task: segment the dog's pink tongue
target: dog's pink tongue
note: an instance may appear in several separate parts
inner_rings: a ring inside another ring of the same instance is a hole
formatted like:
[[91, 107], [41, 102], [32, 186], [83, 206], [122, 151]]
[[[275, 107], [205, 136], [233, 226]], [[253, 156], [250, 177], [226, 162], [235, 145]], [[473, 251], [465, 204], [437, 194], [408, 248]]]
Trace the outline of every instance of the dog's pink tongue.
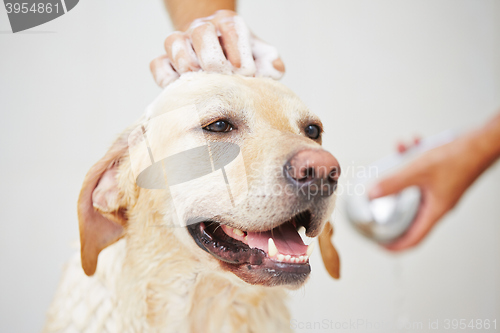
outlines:
[[298, 256], [307, 254], [307, 245], [305, 245], [292, 223], [286, 223], [272, 230], [263, 232], [247, 232], [247, 239], [248, 245], [252, 248], [258, 248], [264, 250], [267, 254], [268, 250], [268, 239], [272, 237], [279, 253], [286, 255], [286, 254]]

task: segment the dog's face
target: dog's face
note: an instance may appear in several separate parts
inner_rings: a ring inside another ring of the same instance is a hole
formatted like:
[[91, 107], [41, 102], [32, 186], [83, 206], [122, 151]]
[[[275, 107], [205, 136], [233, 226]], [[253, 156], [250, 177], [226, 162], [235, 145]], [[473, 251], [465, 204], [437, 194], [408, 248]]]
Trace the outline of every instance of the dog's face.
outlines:
[[[213, 74], [195, 73], [184, 77], [166, 89], [148, 109], [145, 121], [127, 134], [127, 151], [122, 147], [104, 161], [85, 184], [93, 190], [82, 190], [82, 197], [87, 206], [90, 194], [93, 212], [80, 203], [80, 231], [84, 235], [89, 228], [83, 220], [102, 218], [112, 221], [108, 229], [112, 236], [98, 243], [101, 248], [121, 235], [118, 227], [127, 229], [127, 216], [137, 207], [148, 206], [162, 213], [160, 224], [172, 227], [171, 231], [187, 250], [196, 256], [206, 256], [208, 266], [216, 263], [223, 269], [252, 284], [298, 286], [304, 282], [310, 272], [309, 259], [311, 248], [304, 244], [298, 230], [303, 229], [309, 238], [318, 236], [332, 212], [335, 200], [333, 195], [340, 172], [338, 161], [321, 147], [322, 124], [289, 89], [272, 80]], [[124, 168], [129, 169], [135, 183], [134, 205], [115, 202], [125, 197], [123, 188], [132, 186], [125, 181], [112, 182]], [[84, 245], [93, 243], [88, 236], [82, 235], [82, 259], [85, 252], [97, 252]], [[117, 155], [121, 158], [128, 153], [129, 161], [118, 168], [116, 161]]]

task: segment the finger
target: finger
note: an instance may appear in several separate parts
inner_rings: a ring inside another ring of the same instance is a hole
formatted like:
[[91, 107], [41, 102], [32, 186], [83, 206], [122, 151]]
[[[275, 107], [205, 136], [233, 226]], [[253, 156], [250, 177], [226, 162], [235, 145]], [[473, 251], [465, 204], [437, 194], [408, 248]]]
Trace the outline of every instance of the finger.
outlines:
[[202, 69], [208, 72], [215, 72], [229, 74], [230, 72], [229, 64], [224, 55], [214, 24], [210, 22], [200, 22], [199, 24], [190, 29], [189, 33], [192, 41], [194, 50], [198, 56]]
[[156, 82], [160, 87], [164, 88], [169, 84], [177, 79], [179, 75], [172, 67], [168, 59], [166, 54], [162, 56], [157, 58], [153, 60], [150, 64], [150, 69]]
[[268, 44], [255, 37], [254, 38], [252, 48], [253, 55], [255, 59], [256, 71], [256, 76], [270, 77], [274, 79], [280, 79], [283, 75], [285, 71], [285, 68], [283, 63], [279, 56], [277, 49], [275, 47]]
[[220, 9], [222, 10], [217, 10], [213, 16], [214, 17], [207, 17], [207, 19], [209, 19], [216, 18], [216, 19], [220, 18], [236, 16], [238, 15], [235, 11], [227, 9]]
[[393, 243], [384, 246], [389, 250], [394, 251], [400, 251], [408, 249], [415, 246], [421, 242], [427, 235], [433, 227], [440, 217], [438, 212], [430, 200], [428, 200], [423, 202], [416, 218], [407, 231], [404, 235]]
[[397, 171], [391, 175], [383, 179], [373, 186], [368, 192], [368, 196], [370, 200], [381, 197], [397, 193], [401, 191], [405, 188], [414, 185], [418, 185], [417, 181], [418, 179], [417, 175], [419, 170], [418, 166], [411, 165], [401, 170]]
[[175, 70], [180, 74], [191, 71], [196, 71], [201, 68], [190, 42], [186, 34], [179, 32], [174, 32], [167, 37], [164, 44], [167, 55]]
[[229, 17], [225, 17], [215, 20], [216, 27], [221, 32], [221, 42], [225, 55], [232, 65], [235, 73], [246, 76], [254, 76], [256, 71], [255, 62], [253, 58], [251, 46], [251, 34], [248, 28], [242, 18], [238, 16], [231, 16]]
[[404, 143], [400, 141], [397, 145], [397, 149], [398, 153], [402, 154], [402, 153], [406, 152], [406, 151], [408, 148]]

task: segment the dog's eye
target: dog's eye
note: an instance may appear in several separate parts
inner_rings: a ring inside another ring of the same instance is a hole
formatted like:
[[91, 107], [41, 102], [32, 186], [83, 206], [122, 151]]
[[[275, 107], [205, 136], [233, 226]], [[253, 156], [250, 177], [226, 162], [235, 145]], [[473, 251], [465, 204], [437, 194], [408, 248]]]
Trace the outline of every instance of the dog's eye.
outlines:
[[312, 139], [318, 139], [320, 135], [321, 131], [318, 125], [308, 125], [305, 129], [305, 135]]
[[209, 131], [214, 132], [228, 132], [232, 130], [233, 129], [232, 125], [228, 122], [223, 120], [219, 120], [206, 126], [202, 129]]

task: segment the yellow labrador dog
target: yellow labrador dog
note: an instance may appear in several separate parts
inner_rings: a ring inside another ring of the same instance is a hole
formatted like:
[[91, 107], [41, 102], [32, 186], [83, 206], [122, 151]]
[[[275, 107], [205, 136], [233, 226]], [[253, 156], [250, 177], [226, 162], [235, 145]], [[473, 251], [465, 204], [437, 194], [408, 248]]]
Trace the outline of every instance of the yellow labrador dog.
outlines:
[[340, 173], [338, 161], [321, 147], [322, 124], [288, 88], [270, 79], [199, 73], [186, 74], [165, 89], [149, 108], [141, 120], [122, 134], [100, 161], [91, 168], [85, 179], [78, 203], [81, 255], [72, 259], [66, 266], [61, 283], [49, 311], [44, 332], [290, 332], [290, 318], [284, 302], [286, 288], [297, 288], [305, 282], [310, 272], [309, 257], [313, 246], [305, 244], [300, 234], [319, 238], [324, 261], [331, 276], [338, 277], [338, 256], [330, 241], [332, 230], [328, 220], [334, 206], [334, 193]]

